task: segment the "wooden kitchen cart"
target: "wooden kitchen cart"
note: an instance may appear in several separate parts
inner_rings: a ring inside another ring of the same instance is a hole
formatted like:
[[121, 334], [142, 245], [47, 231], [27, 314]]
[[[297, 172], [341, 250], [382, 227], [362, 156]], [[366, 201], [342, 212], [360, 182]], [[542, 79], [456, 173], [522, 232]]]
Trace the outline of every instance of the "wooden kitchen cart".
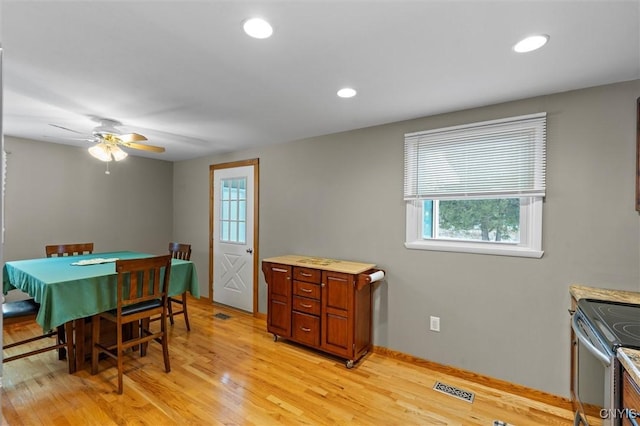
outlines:
[[262, 260], [262, 268], [268, 288], [268, 301], [267, 330], [274, 335], [274, 341], [281, 337], [336, 356], [346, 359], [346, 367], [350, 368], [365, 354], [372, 348], [372, 281], [379, 279], [382, 271], [374, 265], [333, 259], [294, 255], [286, 255]]

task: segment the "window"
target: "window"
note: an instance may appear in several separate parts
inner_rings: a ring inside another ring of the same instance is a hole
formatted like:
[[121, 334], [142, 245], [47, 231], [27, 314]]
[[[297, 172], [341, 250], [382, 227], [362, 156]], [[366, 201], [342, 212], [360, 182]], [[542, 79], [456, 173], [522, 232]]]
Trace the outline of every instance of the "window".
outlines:
[[220, 206], [220, 242], [246, 244], [246, 206], [247, 202], [246, 195], [247, 178], [239, 178], [221, 179]]
[[412, 249], [451, 251], [532, 257], [542, 257], [542, 205], [545, 194], [545, 176], [546, 112], [530, 115], [420, 132], [405, 134], [404, 194], [407, 210], [405, 247]]

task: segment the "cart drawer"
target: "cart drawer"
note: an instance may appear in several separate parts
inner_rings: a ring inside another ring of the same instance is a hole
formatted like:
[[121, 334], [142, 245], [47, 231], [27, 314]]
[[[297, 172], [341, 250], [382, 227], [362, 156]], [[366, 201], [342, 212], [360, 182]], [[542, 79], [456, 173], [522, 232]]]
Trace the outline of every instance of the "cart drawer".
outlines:
[[293, 267], [293, 279], [303, 281], [314, 283], [321, 283], [321, 270], [308, 268], [298, 267]]
[[310, 298], [318, 300], [320, 299], [321, 289], [320, 285], [296, 280], [293, 284], [293, 294], [298, 296]]
[[310, 314], [315, 315], [320, 315], [321, 306], [319, 300], [311, 299], [305, 297], [295, 296], [293, 298], [293, 310]]
[[320, 344], [320, 318], [316, 316], [297, 312], [293, 312], [293, 339], [301, 343], [318, 347]]

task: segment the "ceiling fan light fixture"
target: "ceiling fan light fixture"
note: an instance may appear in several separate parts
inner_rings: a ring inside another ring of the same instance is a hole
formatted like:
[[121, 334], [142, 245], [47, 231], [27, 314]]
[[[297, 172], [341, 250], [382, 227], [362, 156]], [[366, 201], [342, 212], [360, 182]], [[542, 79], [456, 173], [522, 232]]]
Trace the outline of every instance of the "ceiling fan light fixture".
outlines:
[[126, 152], [116, 145], [113, 145], [101, 142], [88, 149], [89, 153], [94, 157], [100, 160], [105, 162], [109, 162], [113, 160], [118, 161], [125, 159], [128, 155]]
[[101, 161], [106, 162], [112, 161], [111, 155], [108, 149], [104, 143], [99, 143], [91, 147], [88, 150], [91, 155]]
[[129, 155], [123, 150], [117, 146], [111, 146], [110, 148], [111, 154], [115, 160], [116, 161], [120, 161], [126, 158]]

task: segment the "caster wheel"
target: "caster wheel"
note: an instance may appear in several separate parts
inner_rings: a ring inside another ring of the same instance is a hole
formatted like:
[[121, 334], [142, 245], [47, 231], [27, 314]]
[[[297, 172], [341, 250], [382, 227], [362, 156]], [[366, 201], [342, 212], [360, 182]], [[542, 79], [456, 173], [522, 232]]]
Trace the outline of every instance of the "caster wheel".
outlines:
[[273, 341], [276, 342], [278, 341], [278, 337], [275, 333], [273, 336]]
[[346, 361], [346, 368], [349, 369], [353, 368], [354, 364], [354, 361], [353, 360], [350, 360]]

